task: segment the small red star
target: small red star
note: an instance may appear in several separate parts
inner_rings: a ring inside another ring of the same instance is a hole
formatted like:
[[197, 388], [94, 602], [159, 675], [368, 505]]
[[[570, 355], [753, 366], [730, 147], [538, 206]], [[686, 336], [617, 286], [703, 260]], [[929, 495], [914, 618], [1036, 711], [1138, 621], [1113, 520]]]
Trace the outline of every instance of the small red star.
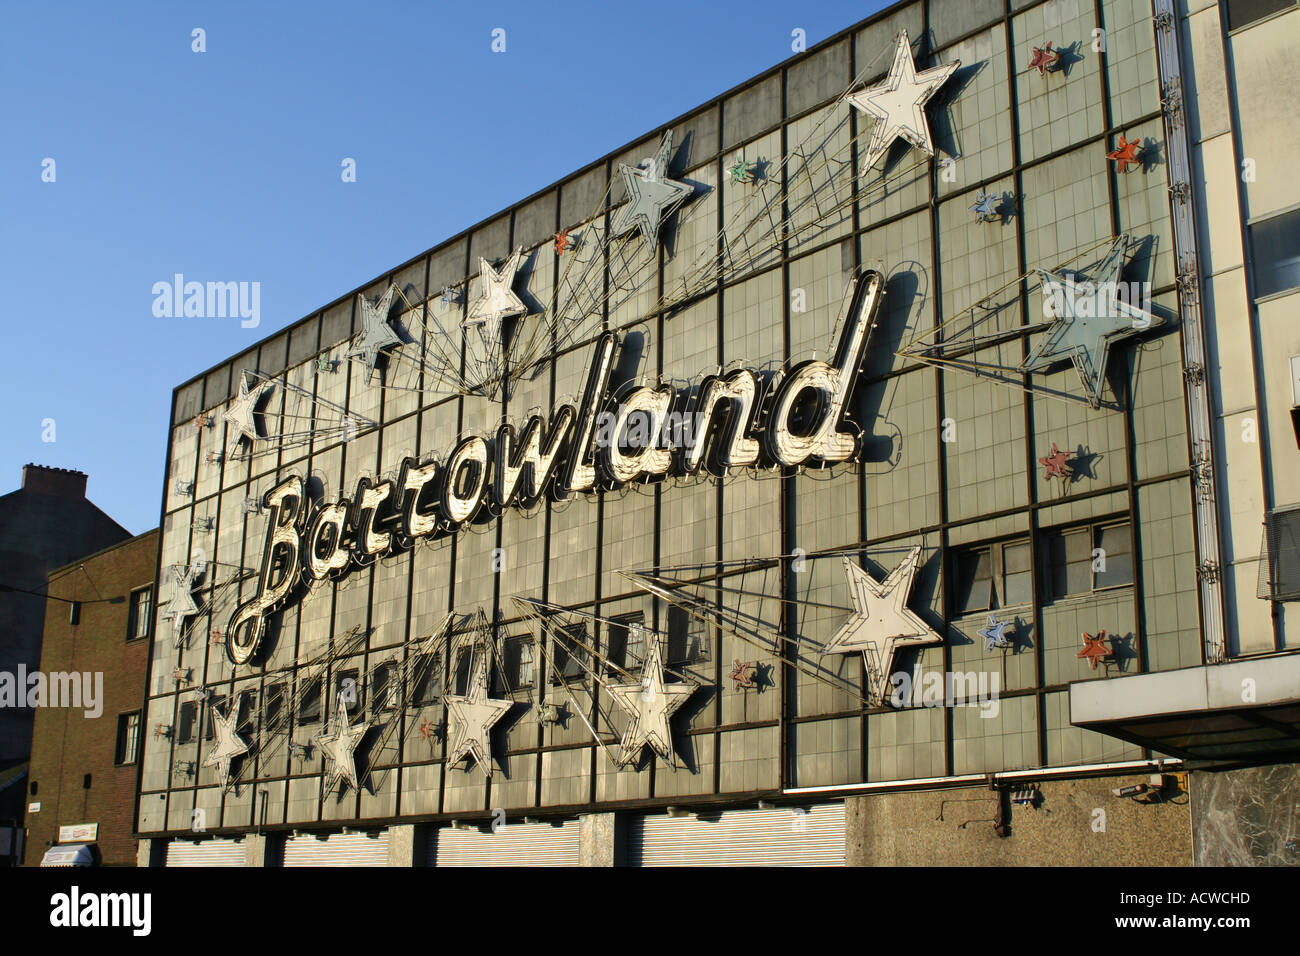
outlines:
[[1119, 138], [1120, 146], [1112, 152], [1107, 154], [1107, 158], [1116, 161], [1118, 168], [1120, 172], [1127, 172], [1130, 166], [1142, 165], [1138, 156], [1140, 145], [1140, 140], [1129, 141], [1121, 134]]
[[1104, 629], [1095, 637], [1086, 633], [1083, 634], [1085, 648], [1076, 656], [1080, 659], [1089, 659], [1092, 665], [1092, 669], [1096, 669], [1098, 662], [1112, 657], [1112, 650], [1107, 644], [1106, 632]]
[[573, 243], [569, 236], [569, 229], [563, 229], [554, 236], [554, 246], [557, 255], [562, 255], [571, 248]]
[[736, 689], [745, 688], [753, 688], [757, 686], [755, 676], [756, 664], [752, 662], [742, 662], [735, 659], [730, 677], [735, 684]]
[[418, 729], [423, 739], [427, 742], [432, 740], [436, 730], [435, 725], [431, 724], [426, 716]]
[[1039, 459], [1039, 463], [1046, 468], [1045, 478], [1060, 477], [1065, 478], [1072, 476], [1072, 469], [1066, 464], [1068, 453], [1059, 450], [1055, 442], [1053, 442], [1051, 455]]
[[1029, 65], [1030, 69], [1037, 69], [1040, 75], [1044, 75], [1047, 70], [1055, 69], [1059, 63], [1060, 53], [1052, 49], [1052, 43], [1048, 42], [1045, 48], [1033, 47], [1033, 55]]

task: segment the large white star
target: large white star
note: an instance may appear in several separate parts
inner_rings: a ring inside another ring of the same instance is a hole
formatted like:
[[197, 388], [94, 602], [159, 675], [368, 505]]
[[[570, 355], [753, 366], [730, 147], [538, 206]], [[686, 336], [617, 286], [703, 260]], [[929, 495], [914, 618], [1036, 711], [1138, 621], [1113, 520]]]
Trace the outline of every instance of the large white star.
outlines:
[[390, 346], [401, 346], [402, 340], [387, 321], [396, 287], [391, 284], [377, 303], [372, 305], [364, 295], [359, 294], [358, 298], [363, 326], [358, 342], [346, 352], [348, 358], [359, 357], [367, 369], [368, 375], [372, 376], [381, 350]]
[[894, 653], [899, 647], [922, 646], [942, 643], [942, 638], [907, 607], [907, 601], [919, 563], [921, 547], [914, 547], [903, 561], [880, 583], [847, 557], [843, 560], [854, 610], [850, 617], [831, 638], [821, 653], [847, 654], [862, 651], [870, 680], [874, 685], [867, 689], [875, 700], [883, 698], [888, 684]]
[[361, 739], [369, 728], [368, 722], [363, 721], [355, 725], [350, 724], [345, 699], [340, 694], [335, 720], [317, 736], [316, 740], [326, 760], [328, 775], [325, 790], [329, 793], [340, 779], [346, 779], [354, 790], [359, 789], [354, 752]]
[[637, 227], [653, 251], [656, 246], [659, 228], [663, 219], [692, 194], [693, 188], [688, 184], [668, 179], [672, 147], [672, 132], [665, 134], [656, 156], [643, 164], [646, 168], [636, 168], [621, 164], [619, 168], [628, 194], [628, 201], [620, 210], [612, 229], [613, 234], [620, 236]]
[[240, 434], [251, 442], [258, 441], [259, 435], [254, 420], [257, 404], [264, 392], [272, 387], [272, 383], [265, 381], [259, 382], [253, 389], [249, 390], [247, 373], [241, 371], [239, 392], [224, 415], [225, 422], [234, 427]]
[[924, 105], [961, 64], [958, 60], [916, 73], [908, 36], [905, 30], [898, 36], [894, 60], [887, 79], [879, 86], [849, 94], [847, 99], [856, 108], [875, 117], [877, 121], [873, 128], [863, 167], [869, 169], [885, 154], [899, 135], [930, 156], [934, 156], [934, 147], [924, 109]]
[[504, 319], [527, 314], [527, 306], [513, 290], [513, 285], [522, 254], [522, 248], [517, 248], [498, 271], [485, 259], [480, 257], [480, 274], [482, 295], [472, 303], [461, 327], [480, 326], [485, 339], [495, 342], [499, 338], [501, 324]]
[[204, 761], [204, 767], [216, 767], [218, 780], [222, 789], [226, 789], [229, 783], [230, 765], [232, 759], [247, 754], [249, 747], [236, 731], [233, 711], [223, 716], [214, 704], [210, 707], [216, 740], [215, 745]]
[[664, 683], [660, 641], [656, 635], [647, 632], [649, 652], [643, 668], [641, 682], [609, 686], [608, 690], [614, 701], [626, 712], [630, 719], [622, 738], [620, 754], [616, 761], [617, 766], [623, 767], [639, 759], [643, 746], [648, 745], [666, 761], [673, 763], [673, 748], [670, 717], [695, 691], [696, 685], [688, 683]]
[[203, 572], [202, 568], [192, 564], [182, 570], [179, 565], [171, 568], [176, 585], [169, 603], [168, 615], [171, 619], [176, 640], [180, 642], [184, 635], [185, 620], [199, 615], [200, 610], [193, 597], [193, 587], [196, 580]]
[[470, 681], [467, 695], [449, 695], [444, 698], [448, 708], [449, 740], [447, 762], [449, 766], [470, 755], [487, 776], [492, 776], [490, 733], [492, 726], [513, 706], [512, 701], [489, 698], [485, 660], [480, 656]]
[[1160, 324], [1164, 320], [1123, 300], [1119, 295], [1119, 278], [1130, 237], [1125, 235], [1117, 238], [1106, 257], [1087, 281], [1044, 270], [1035, 270], [1041, 282], [1045, 299], [1051, 303], [1055, 318], [1047, 333], [1020, 367], [1020, 371], [1038, 371], [1069, 359], [1074, 363], [1091, 404], [1096, 408], [1100, 403], [1108, 355], [1112, 342]]

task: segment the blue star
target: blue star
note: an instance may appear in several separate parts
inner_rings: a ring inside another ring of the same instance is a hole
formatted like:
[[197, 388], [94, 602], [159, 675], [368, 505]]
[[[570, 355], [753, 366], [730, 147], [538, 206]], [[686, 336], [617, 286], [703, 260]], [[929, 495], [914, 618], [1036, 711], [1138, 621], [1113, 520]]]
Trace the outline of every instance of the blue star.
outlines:
[[971, 207], [971, 211], [977, 214], [982, 222], [988, 222], [998, 220], [1002, 217], [996, 207], [997, 195], [989, 195], [982, 188], [976, 198], [975, 204]]
[[1054, 319], [1045, 336], [1018, 369], [1022, 372], [1039, 371], [1066, 360], [1073, 361], [1092, 407], [1099, 407], [1107, 359], [1112, 342], [1163, 323], [1163, 319], [1120, 299], [1118, 278], [1129, 244], [1129, 236], [1116, 239], [1109, 253], [1087, 281], [1040, 269], [1034, 270], [1042, 283], [1045, 307]]
[[995, 615], [990, 614], [987, 619], [987, 623], [985, 627], [977, 631], [978, 636], [984, 637], [987, 643], [986, 650], [992, 650], [996, 648], [1007, 648], [1012, 645], [1006, 634], [1007, 629], [1011, 627], [1013, 622], [1008, 622], [999, 621]]

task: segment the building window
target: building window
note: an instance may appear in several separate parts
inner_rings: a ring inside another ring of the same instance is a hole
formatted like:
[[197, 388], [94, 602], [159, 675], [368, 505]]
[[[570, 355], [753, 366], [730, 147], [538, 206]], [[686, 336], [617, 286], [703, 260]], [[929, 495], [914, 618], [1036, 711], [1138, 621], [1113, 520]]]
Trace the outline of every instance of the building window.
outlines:
[[956, 549], [953, 554], [952, 565], [955, 582], [953, 597], [955, 614], [964, 614], [1032, 603], [1033, 580], [1030, 544], [1027, 539], [1008, 541]]
[[263, 706], [263, 720], [265, 729], [269, 732], [274, 732], [282, 729], [285, 717], [284, 697], [285, 693], [285, 682], [275, 682], [266, 687]]
[[621, 671], [631, 673], [639, 672], [646, 656], [644, 614], [640, 612], [613, 618], [609, 626], [608, 659], [610, 675], [617, 678]]
[[551, 675], [551, 683], [556, 686], [562, 681], [566, 683], [583, 679], [586, 670], [587, 648], [590, 644], [586, 623], [579, 623], [565, 626], [556, 625], [551, 627], [554, 671]]
[[1278, 12], [1295, 6], [1298, 0], [1223, 0], [1227, 18], [1228, 30], [1234, 31]]
[[115, 762], [119, 765], [135, 764], [138, 759], [141, 715], [139, 712], [119, 715]]
[[81, 602], [72, 600], [69, 604], [69, 626], [75, 626], [79, 625], [80, 621]]
[[245, 690], [238, 694], [236, 712], [236, 728], [240, 733], [251, 732], [253, 728], [253, 718], [256, 711], [257, 694], [256, 690]]
[[374, 711], [390, 711], [396, 708], [400, 689], [397, 685], [397, 664], [391, 660], [378, 665], [372, 673], [372, 707]]
[[[228, 716], [230, 714], [225, 710], [227, 698], [223, 696], [213, 696], [210, 701], [211, 708]], [[210, 741], [215, 738], [215, 720], [210, 717], [204, 723], [204, 739]]]
[[1049, 599], [1085, 594], [1097, 590], [1133, 584], [1133, 565], [1129, 522], [1124, 521], [1049, 530], [1043, 533], [1046, 572], [1045, 579]]
[[456, 650], [455, 665], [452, 676], [452, 688], [454, 696], [466, 696], [468, 692], [469, 682], [471, 675], [471, 664], [476, 655], [477, 649], [471, 645], [461, 647]]
[[1260, 298], [1300, 288], [1300, 207], [1271, 217], [1250, 223], [1248, 227], [1253, 257], [1255, 296]]
[[129, 611], [127, 640], [133, 640], [148, 637], [151, 613], [151, 586], [131, 592], [129, 599], [130, 605]]
[[307, 681], [303, 686], [301, 699], [298, 711], [298, 724], [309, 724], [319, 721], [321, 713], [321, 702], [322, 678], [318, 676]]
[[442, 693], [443, 665], [442, 654], [439, 652], [421, 662], [417, 671], [418, 677], [414, 690], [413, 701], [417, 706], [427, 706], [437, 704], [441, 699]]
[[1300, 600], [1300, 506], [1291, 506], [1284, 510], [1277, 510], [1266, 514], [1258, 593], [1258, 598], [1276, 601], [1289, 601]]
[[503, 648], [505, 671], [511, 683], [511, 689], [534, 687], [535, 678], [534, 639], [531, 635], [506, 638]]
[[335, 676], [334, 691], [329, 702], [331, 720], [337, 708], [341, 698], [344, 702], [350, 714], [358, 713], [361, 709], [363, 702], [363, 695], [359, 669], [353, 668], [337, 672]]
[[191, 701], [181, 703], [179, 714], [179, 725], [176, 736], [177, 744], [186, 744], [192, 742], [195, 738], [195, 727], [197, 719], [197, 703]]
[[709, 626], [704, 622], [693, 617], [680, 607], [670, 606], [667, 613], [668, 633], [668, 643], [665, 664], [673, 668], [705, 662], [710, 659], [710, 647]]

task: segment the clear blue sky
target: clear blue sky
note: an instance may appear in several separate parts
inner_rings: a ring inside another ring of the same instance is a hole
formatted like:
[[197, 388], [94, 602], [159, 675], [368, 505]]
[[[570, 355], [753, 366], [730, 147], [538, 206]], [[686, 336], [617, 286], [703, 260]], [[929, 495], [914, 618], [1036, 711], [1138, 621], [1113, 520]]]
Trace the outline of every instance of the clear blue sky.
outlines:
[[[157, 524], [171, 391], [176, 385], [438, 242], [792, 55], [791, 31], [802, 27], [809, 46], [884, 7], [886, 2], [799, 4], [761, 0], [738, 3], [383, 3], [39, 3], [4, 0], [0, 18], [0, 283], [3, 290], [6, 357], [0, 390], [0, 494], [17, 487], [26, 461], [86, 471], [92, 500], [135, 534]], [[261, 282], [261, 325], [245, 330], [235, 318], [155, 318], [151, 287], [176, 273], [195, 280]], [[342, 158], [357, 159], [357, 183], [340, 181]], [[506, 30], [506, 53], [491, 52], [492, 29]], [[191, 52], [193, 28], [206, 30], [206, 53]], [[44, 159], [54, 159], [56, 182], [42, 182]], [[43, 442], [43, 420], [55, 420], [55, 442]]]

